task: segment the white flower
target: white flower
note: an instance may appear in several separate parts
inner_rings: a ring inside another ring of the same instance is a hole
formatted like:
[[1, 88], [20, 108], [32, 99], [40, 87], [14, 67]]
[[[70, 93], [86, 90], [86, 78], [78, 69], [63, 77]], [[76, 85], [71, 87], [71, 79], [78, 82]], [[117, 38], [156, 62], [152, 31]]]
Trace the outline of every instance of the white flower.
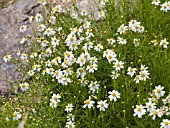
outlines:
[[27, 40], [25, 38], [21, 38], [20, 40], [20, 44], [25, 44], [23, 43]]
[[158, 6], [159, 6], [160, 2], [160, 0], [153, 0], [151, 4]]
[[54, 101], [56, 100], [51, 99], [50, 102], [51, 100], [50, 105], [50, 107], [55, 108], [57, 107], [58, 102]]
[[103, 45], [99, 44], [98, 45], [94, 47], [94, 51], [95, 50], [100, 52], [101, 50], [102, 48], [103, 50]]
[[13, 118], [14, 120], [18, 120], [23, 116], [19, 113], [21, 112], [16, 112], [16, 110], [13, 114]]
[[83, 108], [87, 108], [85, 107], [92, 108], [93, 107], [95, 102], [91, 100], [91, 97], [89, 95], [89, 99], [85, 100], [84, 103]]
[[41, 22], [43, 19], [43, 17], [39, 12], [35, 17], [36, 22]]
[[132, 77], [133, 75], [134, 77], [134, 73], [135, 74], [137, 69], [135, 68], [128, 67], [128, 73], [126, 73]]
[[50, 39], [52, 39], [51, 45], [52, 43], [53, 47], [57, 47], [55, 46], [59, 45], [60, 40], [56, 39], [56, 37]]
[[120, 93], [118, 91], [114, 90], [112, 92], [110, 91], [107, 93], [111, 95], [108, 96], [110, 100], [111, 102], [112, 100], [117, 101], [118, 98], [120, 98]]
[[146, 81], [147, 78], [149, 78], [149, 74], [151, 74], [147, 72], [149, 71], [141, 71], [139, 72], [140, 76], [140, 78], [139, 76], [140, 80], [142, 80]]
[[135, 82], [138, 83], [139, 83], [140, 79], [140, 75], [136, 75], [136, 77], [134, 79]]
[[97, 70], [97, 66], [99, 66], [95, 64], [91, 64], [87, 66], [87, 70], [89, 70], [89, 73], [94, 73], [95, 70]]
[[37, 28], [37, 29], [39, 32], [43, 32], [46, 28], [47, 27], [43, 24], [40, 24]]
[[26, 25], [22, 25], [21, 27], [20, 25], [20, 32], [25, 32], [27, 30], [27, 26]]
[[136, 32], [138, 27], [140, 24], [140, 22], [138, 22], [135, 20], [131, 20], [129, 23], [129, 30], [132, 30], [130, 31]]
[[75, 119], [73, 114], [71, 112], [69, 115], [68, 113], [67, 120], [68, 121], [74, 121]]
[[81, 12], [81, 16], [87, 16], [88, 15], [87, 10], [83, 9]]
[[140, 41], [139, 43], [140, 39], [136, 39], [136, 37], [133, 42], [135, 46], [136, 47], [140, 45]]
[[103, 56], [104, 58], [105, 56], [110, 64], [112, 61], [116, 61], [117, 60], [116, 56], [117, 57], [116, 53], [114, 51], [106, 49], [108, 50], [104, 51]]
[[156, 110], [156, 106], [155, 105], [157, 104], [150, 102], [152, 101], [150, 101], [146, 103], [146, 107], [148, 112], [150, 112], [154, 110], [155, 108]]
[[66, 124], [66, 128], [74, 128], [75, 127], [75, 123], [74, 122], [70, 120], [70, 122], [69, 120]]
[[33, 16], [30, 16], [28, 17], [29, 23], [32, 23], [33, 19]]
[[68, 104], [65, 109], [66, 112], [71, 112], [72, 111], [74, 106], [72, 104]]
[[11, 60], [12, 59], [11, 55], [8, 54], [4, 56], [3, 59], [6, 63], [7, 62]]
[[100, 101], [96, 102], [98, 103], [97, 108], [99, 108], [100, 111], [105, 111], [106, 109], [107, 107], [108, 109], [108, 105], [107, 100], [102, 101], [101, 99]]
[[53, 100], [57, 102], [57, 103], [60, 102], [61, 95], [59, 94], [56, 95], [55, 92], [52, 97], [51, 102]]
[[43, 5], [43, 6], [47, 4], [46, 0], [41, 0], [39, 3]]
[[161, 127], [159, 128], [170, 128], [170, 120], [166, 119], [162, 119], [164, 120], [160, 123]]
[[55, 16], [51, 16], [49, 19], [49, 21], [51, 24], [55, 24], [56, 22], [56, 17]]
[[120, 44], [126, 45], [127, 43], [126, 39], [119, 37], [118, 36], [117, 42]]
[[108, 39], [107, 38], [108, 44], [113, 45], [116, 41], [112, 38]]
[[86, 74], [86, 70], [85, 70], [82, 68], [78, 68], [76, 73], [77, 73], [78, 78], [80, 76], [82, 77], [80, 78], [84, 78]]
[[55, 31], [51, 28], [47, 28], [44, 33], [44, 35], [51, 36], [49, 35], [54, 35], [55, 33]]
[[139, 25], [138, 27], [137, 25], [138, 29], [137, 29], [139, 33], [143, 33], [144, 31], [144, 27]]
[[155, 109], [151, 111], [149, 115], [154, 117], [151, 118], [154, 120], [155, 120], [156, 116], [161, 117], [163, 116], [163, 113], [159, 110], [161, 109]]
[[104, 11], [100, 11], [99, 14], [99, 18], [104, 18], [105, 16], [105, 12]]
[[136, 109], [135, 107], [133, 116], [138, 116], [138, 118], [142, 118], [142, 114], [143, 116], [146, 112], [145, 108], [144, 110], [145, 107], [141, 105], [136, 105]]
[[118, 29], [118, 31], [116, 31], [121, 33], [119, 34], [126, 33], [127, 29], [128, 31], [128, 26], [124, 26], [124, 24], [122, 24]]
[[29, 89], [29, 84], [25, 82], [26, 83], [21, 83], [20, 86], [21, 90], [24, 91], [25, 91]]
[[99, 85], [96, 80], [95, 82], [92, 81], [90, 82], [92, 83], [88, 86], [92, 92], [93, 94], [96, 90], [97, 92], [99, 88]]
[[118, 78], [120, 74], [117, 72], [116, 71], [112, 71], [112, 76], [111, 74], [112, 79], [117, 79]]
[[163, 48], [167, 48], [167, 44], [168, 46], [169, 42], [167, 42], [166, 38], [163, 40], [161, 40], [160, 45], [161, 46], [163, 46]]
[[124, 66], [124, 62], [116, 60], [116, 62], [114, 62], [114, 66], [113, 67], [117, 70], [115, 71], [119, 71], [124, 68], [123, 64]]
[[155, 87], [154, 91], [155, 95], [159, 98], [163, 96], [164, 96], [165, 92], [164, 90], [163, 92], [164, 87], [160, 85], [159, 85]]
[[170, 6], [168, 2], [166, 2], [161, 5], [161, 9], [159, 9], [165, 12], [168, 12], [166, 11], [170, 10]]

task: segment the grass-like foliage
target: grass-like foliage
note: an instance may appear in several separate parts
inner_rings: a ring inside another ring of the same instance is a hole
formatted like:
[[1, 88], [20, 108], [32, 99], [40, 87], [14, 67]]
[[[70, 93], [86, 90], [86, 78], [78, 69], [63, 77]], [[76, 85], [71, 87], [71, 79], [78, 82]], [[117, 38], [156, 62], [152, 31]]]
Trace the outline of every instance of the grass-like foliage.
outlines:
[[[0, 121], [1, 128], [14, 128], [20, 125], [25, 125], [26, 128], [64, 128], [62, 127], [72, 128], [155, 128], [159, 127], [164, 128], [170, 128], [170, 107], [170, 97], [169, 93], [170, 81], [170, 52], [168, 46], [170, 38], [170, 2], [155, 0], [151, 1], [145, 0], [101, 0], [93, 5], [89, 5], [89, 9], [84, 9], [77, 7], [77, 3], [73, 0], [72, 3], [62, 2], [62, 5], [58, 4], [48, 3], [43, 0], [40, 3], [46, 10], [44, 14], [38, 14], [34, 17], [29, 17], [29, 21], [35, 23], [34, 31], [34, 35], [28, 35], [20, 40], [21, 45], [30, 47], [24, 52], [18, 51], [17, 57], [8, 53], [4, 58], [5, 62], [11, 61], [17, 64], [19, 67], [18, 71], [22, 73], [24, 77], [22, 81], [17, 81], [13, 83], [14, 93], [7, 98], [2, 97], [3, 103], [1, 106]], [[27, 29], [27, 25], [22, 25], [19, 30], [24, 33]], [[93, 10], [96, 10], [94, 14]]]

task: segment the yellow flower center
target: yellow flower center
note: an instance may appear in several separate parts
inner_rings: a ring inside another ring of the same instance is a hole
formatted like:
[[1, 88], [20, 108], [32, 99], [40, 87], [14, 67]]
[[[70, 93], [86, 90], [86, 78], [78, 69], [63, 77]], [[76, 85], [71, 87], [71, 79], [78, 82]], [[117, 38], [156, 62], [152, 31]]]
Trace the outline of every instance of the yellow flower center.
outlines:
[[86, 100], [85, 102], [84, 100], [84, 104], [89, 104], [90, 102], [90, 100]]
[[138, 107], [137, 110], [140, 111], [143, 109], [140, 107]]

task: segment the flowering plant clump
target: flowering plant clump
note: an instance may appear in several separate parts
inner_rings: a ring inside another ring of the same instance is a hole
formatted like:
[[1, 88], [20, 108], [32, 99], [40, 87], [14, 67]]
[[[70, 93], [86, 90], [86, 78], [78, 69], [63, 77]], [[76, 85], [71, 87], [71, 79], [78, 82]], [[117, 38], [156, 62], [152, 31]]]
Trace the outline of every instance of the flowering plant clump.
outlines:
[[[9, 96], [9, 99], [4, 100], [1, 108], [2, 112], [0, 118], [4, 127], [15, 127], [23, 123], [27, 127], [57, 127], [76, 128], [87, 127], [91, 128], [100, 127], [104, 128], [111, 127], [154, 127], [168, 128], [170, 124], [168, 117], [170, 112], [169, 107], [170, 102], [169, 95], [165, 98], [162, 98], [168, 94], [168, 88], [170, 79], [169, 38], [168, 34], [169, 30], [165, 24], [170, 16], [158, 10], [154, 9], [152, 11], [154, 17], [149, 17], [144, 11], [151, 13], [147, 8], [152, 8], [152, 4], [159, 5], [159, 1], [154, 1], [150, 4], [141, 0], [141, 4], [135, 3], [140, 7], [135, 10], [131, 10], [132, 7], [125, 1], [100, 0], [95, 6], [96, 10], [95, 14], [91, 8], [79, 9], [76, 1], [70, 2], [64, 1], [61, 3], [51, 3], [45, 0], [41, 0], [40, 4], [48, 11], [44, 14], [39, 13], [28, 18], [29, 22], [35, 24], [35, 35], [27, 35], [18, 42], [29, 47], [29, 52], [18, 50], [16, 58], [8, 52], [3, 58], [6, 63], [11, 61], [21, 66], [18, 70], [25, 76], [23, 80], [13, 83], [14, 89], [14, 95]], [[27, 25], [21, 25], [19, 29], [20, 33], [26, 33], [27, 29]], [[157, 18], [161, 18], [159, 25], [153, 23], [152, 18]], [[140, 10], [145, 4], [148, 6], [145, 10]], [[152, 97], [148, 99], [148, 93]], [[135, 14], [134, 11], [139, 12], [139, 14]], [[159, 11], [159, 14], [155, 13]], [[162, 104], [159, 100], [162, 100]]]

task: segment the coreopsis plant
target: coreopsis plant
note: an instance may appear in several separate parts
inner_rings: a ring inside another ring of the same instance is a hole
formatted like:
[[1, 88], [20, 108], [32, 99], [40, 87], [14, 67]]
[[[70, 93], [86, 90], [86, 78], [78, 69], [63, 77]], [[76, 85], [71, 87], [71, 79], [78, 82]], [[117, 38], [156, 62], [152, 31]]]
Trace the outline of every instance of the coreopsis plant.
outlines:
[[[39, 13], [28, 18], [29, 22], [36, 24], [35, 35], [27, 35], [19, 41], [20, 45], [25, 45], [29, 48], [28, 52], [20, 50], [16, 53], [17, 57], [8, 53], [3, 58], [5, 62], [11, 61], [20, 66], [18, 71], [23, 74], [24, 78], [13, 83], [13, 93], [3, 103], [1, 108], [2, 112], [0, 118], [4, 127], [16, 127], [23, 122], [26, 127], [37, 127], [76, 128], [87, 127], [92, 128], [100, 127], [104, 128], [115, 127], [169, 127], [169, 95], [165, 98], [163, 98], [168, 91], [170, 77], [169, 58], [170, 54], [168, 46], [170, 38], [166, 36], [170, 30], [163, 26], [168, 20], [169, 16], [160, 11], [159, 15], [155, 13], [157, 10], [152, 10], [154, 17], [150, 17], [144, 11], [151, 13], [148, 8], [152, 8], [153, 4], [158, 6], [160, 1], [153, 1], [151, 5], [148, 1], [139, 0], [139, 3], [135, 3], [138, 7], [133, 10], [129, 3], [123, 0], [118, 1], [110, 0], [100, 0], [95, 6], [96, 14], [90, 8], [83, 9], [79, 8], [76, 1], [69, 2], [65, 1], [54, 3], [45, 0], [41, 0], [40, 5], [44, 7], [47, 12], [43, 14]], [[22, 25], [18, 30], [24, 34], [27, 32], [27, 25]], [[158, 24], [154, 24], [152, 19], [160, 17], [162, 21]], [[144, 4], [148, 7], [142, 10]], [[159, 85], [154, 87], [153, 85]], [[162, 102], [158, 101], [162, 99]]]

